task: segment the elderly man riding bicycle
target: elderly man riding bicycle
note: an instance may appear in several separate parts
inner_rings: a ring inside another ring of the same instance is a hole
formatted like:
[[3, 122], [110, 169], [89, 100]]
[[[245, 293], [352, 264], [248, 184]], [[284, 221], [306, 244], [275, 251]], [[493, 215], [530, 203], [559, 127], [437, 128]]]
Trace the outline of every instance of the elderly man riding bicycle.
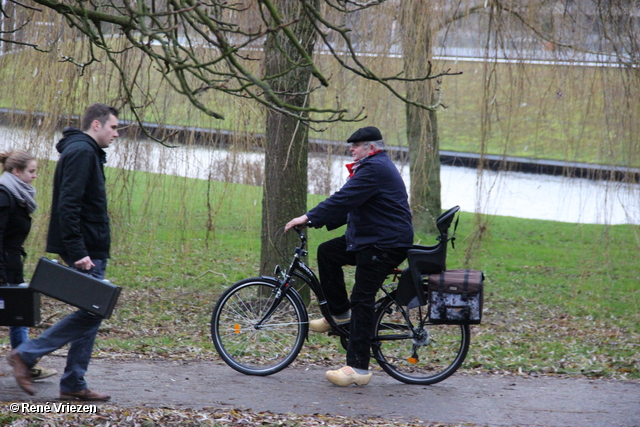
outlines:
[[[368, 384], [372, 375], [369, 369], [371, 338], [374, 330], [375, 298], [390, 270], [400, 264], [406, 257], [407, 250], [413, 246], [413, 232], [412, 219], [405, 185], [399, 172], [387, 154], [381, 132], [374, 126], [358, 129], [347, 141], [352, 144], [350, 150], [354, 163], [348, 164], [349, 178], [342, 188], [305, 214], [290, 221], [285, 227], [286, 231], [296, 226], [306, 226], [318, 228], [325, 226], [330, 230], [347, 224], [345, 235], [322, 243], [318, 249], [318, 267], [320, 279], [330, 312], [338, 324], [350, 323], [346, 365], [340, 369], [327, 371], [326, 376], [331, 383], [341, 386]], [[347, 294], [342, 267], [346, 265], [356, 265], [355, 281], [350, 300]], [[327, 332], [332, 328], [325, 318], [310, 321], [310, 328], [317, 332]]]

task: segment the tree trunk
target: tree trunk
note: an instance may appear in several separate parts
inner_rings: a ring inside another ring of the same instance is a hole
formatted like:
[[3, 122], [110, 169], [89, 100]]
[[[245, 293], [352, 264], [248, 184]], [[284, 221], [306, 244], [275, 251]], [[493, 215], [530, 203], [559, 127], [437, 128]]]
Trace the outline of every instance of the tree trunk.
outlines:
[[[413, 214], [414, 229], [420, 232], [435, 232], [435, 220], [441, 212], [441, 193], [439, 143], [436, 112], [419, 108], [406, 103], [407, 136], [410, 160], [410, 201]], [[401, 24], [404, 65], [406, 77], [417, 78], [425, 75], [429, 69], [429, 62], [432, 57], [432, 42], [436, 37], [429, 19], [433, 19], [431, 2], [426, 2], [419, 0], [404, 0], [402, 4]], [[407, 99], [426, 105], [433, 105], [437, 99], [433, 79], [424, 81], [407, 83]]]
[[[284, 262], [273, 245], [278, 244], [278, 248], [290, 258], [294, 247], [298, 242], [296, 233], [290, 233], [281, 241], [274, 242], [275, 233], [292, 218], [307, 212], [308, 127], [297, 120], [276, 111], [269, 110], [266, 117], [265, 178], [263, 186], [261, 251], [260, 274], [271, 274], [275, 265]], [[279, 75], [271, 84], [278, 96], [298, 106], [308, 106], [308, 96], [299, 94], [308, 93], [311, 76], [311, 66], [292, 67], [291, 61], [304, 63], [304, 59], [282, 32], [269, 33], [265, 43], [265, 75]], [[315, 37], [310, 20], [303, 12], [301, 3], [297, 0], [284, 0], [277, 3], [284, 23], [298, 21], [290, 27], [310, 57], [313, 51]]]
[[262, 213], [261, 256], [261, 274], [271, 274], [275, 265], [284, 263], [277, 250], [290, 257], [297, 242], [297, 235], [291, 231], [282, 241], [274, 241], [277, 231], [281, 228], [292, 218], [304, 214], [307, 209], [307, 156], [308, 152], [307, 127], [298, 123], [295, 119], [270, 111], [267, 117], [266, 134], [265, 171], [263, 189]]
[[[436, 231], [435, 220], [441, 212], [441, 190], [439, 144], [437, 124], [437, 115], [435, 111], [421, 109], [407, 104], [406, 108], [407, 126], [407, 135], [410, 157], [410, 177], [411, 181], [410, 196], [410, 201], [412, 209], [414, 227], [417, 231], [430, 233]], [[424, 97], [423, 100], [415, 100], [426, 104], [430, 98]], [[424, 92], [432, 92], [428, 88]]]

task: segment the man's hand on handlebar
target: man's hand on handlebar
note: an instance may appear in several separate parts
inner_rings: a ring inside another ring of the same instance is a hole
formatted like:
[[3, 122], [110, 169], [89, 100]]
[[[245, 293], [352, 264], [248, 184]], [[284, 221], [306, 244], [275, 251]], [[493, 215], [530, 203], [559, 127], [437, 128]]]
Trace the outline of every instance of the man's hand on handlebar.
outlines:
[[297, 226], [301, 226], [306, 227], [307, 223], [309, 220], [306, 214], [299, 217], [295, 218], [288, 222], [285, 226], [285, 232], [289, 231], [292, 228]]

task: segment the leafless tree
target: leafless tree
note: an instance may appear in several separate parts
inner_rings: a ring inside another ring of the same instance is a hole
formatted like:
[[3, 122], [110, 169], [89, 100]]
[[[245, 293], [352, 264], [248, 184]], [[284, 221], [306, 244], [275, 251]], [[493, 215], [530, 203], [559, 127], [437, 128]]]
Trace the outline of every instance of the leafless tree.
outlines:
[[[153, 60], [158, 71], [174, 90], [183, 95], [194, 105], [212, 117], [220, 119], [225, 118], [221, 112], [201, 101], [200, 95], [208, 91], [220, 91], [233, 96], [249, 98], [273, 110], [307, 123], [357, 120], [362, 117], [360, 110], [352, 113], [339, 105], [321, 109], [310, 105], [301, 106], [291, 102], [273, 87], [272, 82], [294, 73], [300, 67], [308, 69], [313, 78], [300, 95], [308, 95], [319, 88], [330, 84], [330, 78], [323, 74], [295, 32], [296, 24], [303, 18], [312, 24], [311, 38], [320, 40], [320, 48], [329, 52], [346, 68], [364, 78], [378, 81], [400, 99], [407, 100], [401, 93], [394, 90], [392, 82], [405, 80], [397, 75], [386, 76], [377, 74], [361, 61], [349, 37], [349, 28], [337, 24], [330, 18], [375, 6], [383, 2], [330, 1], [320, 2], [301, 0], [296, 16], [288, 16], [288, 2], [265, 0], [254, 1], [242, 0], [232, 2], [213, 0], [202, 2], [193, 0], [179, 1], [165, 0], [148, 2], [125, 0], [85, 1], [30, 0], [26, 3], [8, 0], [7, 4], [14, 8], [22, 8], [23, 22], [12, 30], [13, 42], [30, 44], [20, 40], [20, 29], [35, 21], [44, 8], [56, 11], [82, 36], [91, 41], [91, 49], [86, 59], [65, 57], [82, 69], [97, 61], [96, 49], [104, 52], [121, 73], [127, 89], [127, 101], [134, 114], [145, 107], [134, 95], [137, 75], [135, 71], [123, 67], [122, 58], [129, 50], [137, 50]], [[274, 74], [263, 73], [259, 66], [263, 58], [262, 46], [269, 36], [277, 36], [291, 44], [291, 50], [287, 53], [280, 43], [276, 48], [286, 59], [288, 66]], [[426, 80], [438, 77], [426, 74], [414, 80]], [[297, 58], [289, 57], [290, 52], [295, 52]], [[123, 36], [127, 43], [117, 43]], [[337, 51], [336, 46], [342, 47], [346, 51]]]
[[[161, 0], [148, 2], [131, 0], [82, 1], [34, 0], [25, 3], [9, 0], [11, 7], [22, 8], [24, 26], [38, 19], [43, 10], [51, 10], [64, 17], [68, 25], [77, 31], [77, 36], [90, 41], [89, 50], [82, 59], [68, 55], [63, 59], [83, 70], [100, 60], [99, 51], [119, 70], [122, 83], [122, 104], [127, 105], [137, 120], [141, 122], [145, 110], [154, 102], [153, 88], [140, 84], [142, 70], [130, 68], [129, 56], [135, 50], [151, 60], [158, 75], [193, 105], [213, 118], [224, 119], [223, 113], [204, 101], [204, 94], [214, 91], [251, 100], [268, 108], [266, 127], [266, 154], [263, 211], [262, 272], [271, 268], [274, 258], [270, 243], [274, 231], [290, 217], [306, 210], [307, 126], [340, 121], [357, 121], [364, 118], [363, 110], [349, 111], [338, 102], [326, 107], [310, 104], [309, 95], [330, 84], [330, 79], [313, 60], [314, 46], [329, 54], [345, 69], [364, 79], [372, 80], [388, 90], [396, 97], [418, 108], [432, 108], [419, 100], [406, 98], [394, 85], [399, 82], [428, 80], [439, 77], [428, 72], [407, 77], [399, 74], [383, 75], [371, 69], [361, 58], [349, 35], [351, 29], [343, 24], [345, 16], [380, 5], [384, 1], [282, 0], [234, 1]], [[16, 27], [11, 41], [20, 42], [20, 27]]]

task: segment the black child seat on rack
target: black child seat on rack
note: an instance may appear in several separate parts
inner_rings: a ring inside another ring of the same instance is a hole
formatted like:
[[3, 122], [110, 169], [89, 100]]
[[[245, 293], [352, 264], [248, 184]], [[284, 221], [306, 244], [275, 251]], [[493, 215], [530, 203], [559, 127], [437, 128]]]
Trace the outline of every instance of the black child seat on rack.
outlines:
[[[436, 221], [436, 225], [439, 231], [438, 244], [431, 246], [414, 245], [412, 249], [408, 250], [407, 257], [409, 268], [404, 270], [399, 280], [396, 296], [396, 300], [399, 304], [408, 306], [409, 308], [426, 305], [427, 301], [426, 294], [426, 276], [423, 280], [423, 276], [438, 273], [446, 269], [447, 242], [454, 240], [454, 237], [449, 238], [448, 231], [456, 216], [461, 207], [455, 206], [440, 215]], [[453, 234], [455, 234], [456, 221]]]
[[480, 270], [458, 269], [456, 270], [446, 270], [440, 273], [428, 275], [427, 282], [429, 301], [429, 318], [431, 323], [440, 324], [477, 324], [481, 323], [483, 304], [483, 283], [484, 275]]

